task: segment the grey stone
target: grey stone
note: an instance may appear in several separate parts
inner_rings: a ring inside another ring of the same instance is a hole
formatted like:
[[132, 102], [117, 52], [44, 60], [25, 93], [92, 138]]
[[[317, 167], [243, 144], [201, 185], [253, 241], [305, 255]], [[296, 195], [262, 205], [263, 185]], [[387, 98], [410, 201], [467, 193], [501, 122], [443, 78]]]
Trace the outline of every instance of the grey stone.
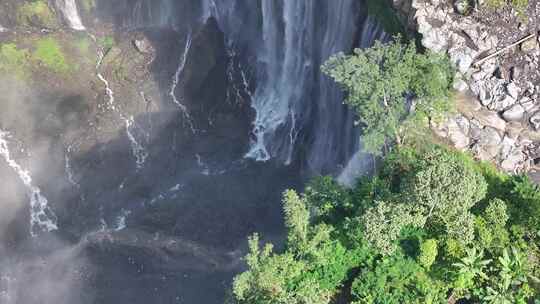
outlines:
[[454, 89], [458, 91], [463, 92], [467, 90], [468, 90], [469, 86], [468, 85], [464, 80], [460, 79], [459, 79], [455, 81], [453, 85]]
[[501, 137], [498, 132], [494, 129], [490, 127], [486, 127], [481, 131], [480, 138], [473, 148], [473, 150], [479, 159], [484, 160], [491, 160], [495, 158], [498, 154], [500, 149]]
[[519, 121], [523, 119], [525, 113], [525, 109], [519, 104], [515, 104], [503, 113], [503, 118], [507, 121]]
[[522, 51], [527, 52], [533, 51], [537, 49], [538, 47], [538, 42], [535, 40], [537, 39], [530, 39], [522, 43], [520, 47]]
[[488, 108], [495, 111], [502, 111], [514, 105], [517, 101], [512, 96], [508, 95], [507, 95], [503, 97], [505, 98], [495, 100], [488, 105]]
[[464, 149], [468, 147], [470, 143], [470, 140], [468, 136], [469, 123], [467, 119], [462, 116], [457, 117], [449, 120], [447, 124], [447, 130], [448, 138], [456, 148], [460, 149]]
[[529, 120], [531, 124], [536, 131], [539, 131], [540, 129], [540, 112], [538, 112], [531, 116]]
[[508, 84], [506, 88], [507, 91], [510, 96], [515, 99], [518, 99], [519, 94], [521, 89], [513, 82], [512, 82]]
[[525, 156], [524, 155], [519, 147], [512, 149], [505, 159], [501, 162], [500, 166], [503, 170], [512, 172], [516, 172], [517, 170], [525, 160]]
[[481, 109], [480, 111], [474, 113], [474, 117], [481, 125], [490, 127], [501, 131], [505, 131], [506, 127], [506, 122], [501, 118], [500, 118], [496, 112], [490, 111], [485, 109]]
[[465, 15], [469, 13], [471, 9], [471, 6], [468, 0], [456, 0], [455, 2], [454, 0], [454, 5], [456, 12], [462, 15]]
[[515, 66], [510, 69], [510, 76], [512, 80], [516, 80], [520, 77], [522, 73], [522, 69], [519, 67]]
[[149, 40], [145, 38], [141, 38], [143, 39], [137, 39], [133, 41], [133, 43], [135, 47], [140, 53], [147, 54], [152, 54], [154, 51], [154, 49]]

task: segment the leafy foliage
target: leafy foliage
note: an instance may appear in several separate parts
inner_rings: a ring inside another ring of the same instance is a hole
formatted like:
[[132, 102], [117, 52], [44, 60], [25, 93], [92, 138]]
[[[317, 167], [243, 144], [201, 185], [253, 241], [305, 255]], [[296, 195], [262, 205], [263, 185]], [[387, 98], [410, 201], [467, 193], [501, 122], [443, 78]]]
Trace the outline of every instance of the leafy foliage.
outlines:
[[396, 250], [397, 246], [396, 242], [400, 237], [402, 229], [408, 226], [415, 227], [423, 227], [426, 219], [420, 209], [408, 205], [382, 202], [377, 202], [376, 206], [369, 209], [361, 216], [365, 240], [383, 255], [390, 255]]
[[420, 252], [418, 257], [418, 261], [420, 265], [429, 270], [430, 268], [433, 264], [434, 263], [438, 253], [437, 242], [435, 239], [429, 239], [421, 243], [420, 250]]
[[354, 300], [353, 304], [374, 303], [387, 303], [391, 304], [412, 303], [442, 303], [444, 299], [445, 293], [444, 286], [429, 276], [422, 267], [413, 260], [409, 258], [398, 255], [380, 261], [364, 270], [353, 283], [351, 292]]
[[523, 18], [526, 17], [525, 14], [529, 4], [529, 0], [487, 0], [486, 3], [488, 7], [494, 9], [498, 9], [506, 6], [510, 6], [517, 12], [519, 16]]
[[[377, 153], [384, 145], [387, 139], [395, 140], [399, 145], [405, 135], [427, 125], [430, 119], [436, 119], [451, 108], [450, 95], [450, 88], [453, 78], [453, 70], [447, 56], [431, 53], [423, 54], [417, 53], [414, 43], [402, 44], [398, 41], [385, 44], [377, 41], [373, 47], [366, 49], [356, 49], [353, 55], [339, 54], [330, 58], [321, 69], [343, 87], [348, 94], [345, 102], [355, 110], [364, 129], [363, 142], [367, 151]], [[401, 37], [397, 36], [394, 40], [399, 41]], [[414, 102], [410, 101], [414, 96]]]
[[255, 304], [264, 303], [336, 303], [337, 295], [351, 303], [443, 303], [465, 301], [472, 303], [528, 303], [539, 296], [540, 251], [536, 241], [534, 221], [529, 214], [519, 210], [523, 204], [536, 205], [538, 192], [525, 178], [505, 176], [482, 164], [476, 164], [467, 156], [439, 146], [432, 145], [421, 149], [400, 148], [388, 155], [382, 169], [376, 177], [360, 179], [354, 189], [345, 189], [328, 177], [318, 178], [311, 182], [302, 196], [292, 191], [285, 192], [283, 204], [287, 231], [287, 245], [282, 253], [273, 253], [271, 244], [260, 247], [257, 235], [250, 239], [250, 252], [246, 258], [249, 269], [235, 278], [233, 291], [236, 302]]
[[8, 43], [6, 44], [0, 44], [0, 73], [6, 75], [11, 74], [15, 76], [15, 78], [22, 79], [26, 77], [28, 73], [28, 51], [23, 49], [19, 49], [16, 44], [12, 43]]

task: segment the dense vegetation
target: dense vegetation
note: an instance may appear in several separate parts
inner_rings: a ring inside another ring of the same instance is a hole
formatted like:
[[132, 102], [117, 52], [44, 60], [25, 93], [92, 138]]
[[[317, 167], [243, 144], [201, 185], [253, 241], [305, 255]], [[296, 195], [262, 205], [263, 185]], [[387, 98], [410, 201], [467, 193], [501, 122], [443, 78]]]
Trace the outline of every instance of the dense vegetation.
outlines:
[[511, 176], [501, 173], [489, 164], [476, 162], [468, 155], [428, 141], [403, 140], [412, 134], [427, 138], [429, 121], [442, 115], [451, 108], [449, 89], [452, 78], [452, 69], [445, 57], [435, 54], [418, 54], [413, 46], [393, 42], [386, 45], [378, 43], [369, 50], [356, 50], [354, 56], [337, 55], [322, 68], [348, 91], [346, 103], [356, 110], [366, 131], [364, 139], [371, 151], [377, 151], [389, 141], [393, 148], [387, 151], [381, 168], [372, 178], [362, 177], [352, 189], [341, 186], [332, 177], [319, 177], [310, 182], [303, 195], [291, 190], [285, 192], [283, 202], [287, 238], [284, 251], [275, 252], [271, 244], [260, 245], [259, 235], [249, 238], [248, 270], [235, 277], [233, 288], [234, 302], [241, 304], [272, 304], [381, 303], [390, 304], [413, 303], [539, 303], [540, 295], [540, 189], [524, 176]]
[[24, 2], [18, 7], [17, 14], [17, 23], [22, 26], [36, 26], [48, 28], [54, 28], [58, 27], [58, 25], [55, 14], [49, 7], [47, 1], [41, 0], [36, 0], [31, 2]]
[[450, 94], [450, 89], [453, 79], [453, 70], [447, 56], [434, 53], [421, 54], [417, 52], [414, 43], [402, 44], [398, 35], [393, 43], [383, 44], [377, 41], [373, 47], [366, 49], [356, 49], [353, 55], [338, 54], [329, 59], [322, 68], [324, 72], [330, 76], [348, 92], [345, 102], [357, 112], [364, 129], [363, 143], [368, 152], [377, 153], [388, 142], [402, 144], [406, 137], [416, 134], [427, 126], [430, 121], [438, 118], [444, 113], [451, 109]]
[[329, 177], [318, 178], [310, 183], [304, 194], [300, 195], [290, 190], [285, 193], [283, 203], [288, 236], [285, 252], [275, 253], [268, 243], [261, 250], [257, 234], [250, 239], [250, 252], [247, 257], [249, 270], [239, 275], [234, 282], [234, 294], [238, 303], [260, 304], [264, 303], [304, 304], [332, 303], [339, 297], [353, 303], [453, 303], [460, 299], [468, 299], [470, 303], [528, 303], [539, 295], [540, 255], [540, 190], [524, 176], [509, 176], [499, 173], [489, 165], [476, 163], [466, 155], [435, 145], [422, 148], [402, 147], [388, 155], [379, 174], [372, 179], [362, 178], [353, 189], [345, 189]]

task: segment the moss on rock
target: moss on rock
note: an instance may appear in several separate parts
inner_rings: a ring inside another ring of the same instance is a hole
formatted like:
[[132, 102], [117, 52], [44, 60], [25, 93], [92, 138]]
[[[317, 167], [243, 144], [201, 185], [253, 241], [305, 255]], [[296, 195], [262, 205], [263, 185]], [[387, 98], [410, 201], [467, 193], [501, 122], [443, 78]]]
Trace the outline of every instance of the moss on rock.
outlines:
[[32, 55], [32, 59], [40, 62], [46, 67], [55, 72], [62, 73], [68, 72], [71, 68], [67, 62], [66, 57], [59, 42], [55, 38], [50, 37], [40, 39], [35, 42], [35, 49]]
[[27, 77], [28, 73], [28, 61], [29, 53], [27, 50], [18, 48], [15, 43], [7, 43], [3, 44], [0, 44], [0, 73], [6, 75], [11, 75], [18, 79], [23, 79]]
[[58, 28], [58, 23], [56, 17], [54, 13], [49, 7], [47, 2], [43, 0], [36, 0], [38, 1], [26, 2], [19, 6], [17, 10], [17, 21], [18, 25], [23, 26], [36, 26], [48, 28]]

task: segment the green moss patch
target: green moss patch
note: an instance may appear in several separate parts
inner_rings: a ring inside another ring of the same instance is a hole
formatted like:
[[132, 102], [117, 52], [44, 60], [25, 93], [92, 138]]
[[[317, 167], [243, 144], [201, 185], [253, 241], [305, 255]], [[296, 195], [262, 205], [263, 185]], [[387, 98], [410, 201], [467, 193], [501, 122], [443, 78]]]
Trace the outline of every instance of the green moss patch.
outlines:
[[17, 13], [17, 21], [19, 25], [24, 26], [37, 26], [51, 28], [56, 28], [58, 25], [55, 14], [49, 7], [46, 1], [42, 0], [36, 0], [38, 1], [27, 2], [23, 4], [18, 8]]
[[37, 40], [35, 44], [35, 50], [32, 54], [33, 59], [40, 62], [48, 68], [55, 72], [62, 73], [68, 72], [70, 69], [70, 65], [67, 63], [66, 58], [61, 46], [57, 40], [53, 38], [42, 38], [44, 39]]
[[24, 79], [28, 74], [28, 62], [29, 52], [24, 49], [19, 49], [16, 44], [12, 43], [8, 43], [4, 44], [0, 44], [0, 74], [12, 75], [16, 78], [20, 79]]
[[86, 12], [89, 12], [96, 8], [96, 0], [83, 0], [81, 1], [82, 7]]

